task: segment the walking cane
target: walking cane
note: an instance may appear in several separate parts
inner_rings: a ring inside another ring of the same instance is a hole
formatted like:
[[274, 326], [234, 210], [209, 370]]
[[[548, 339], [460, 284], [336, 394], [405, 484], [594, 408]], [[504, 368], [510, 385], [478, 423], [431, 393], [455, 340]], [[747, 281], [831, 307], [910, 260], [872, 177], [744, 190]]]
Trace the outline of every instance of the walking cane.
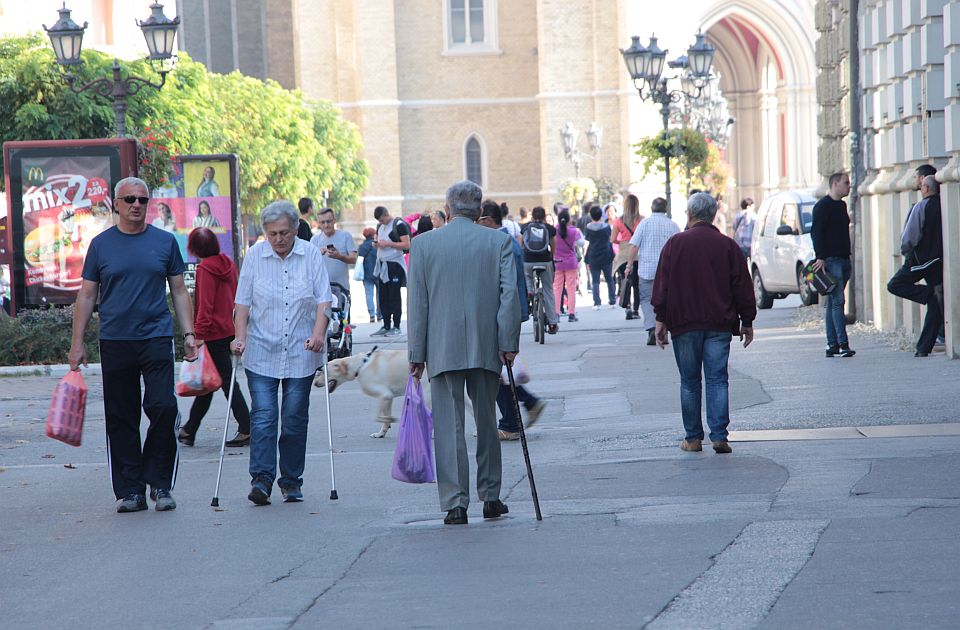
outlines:
[[328, 439], [330, 459], [331, 477], [331, 487], [330, 500], [338, 500], [338, 494], [336, 488], [333, 441], [329, 386], [328, 367], [328, 353], [326, 345], [323, 350], [324, 355], [323, 362], [324, 387], [328, 430]]
[[214, 497], [211, 502], [211, 507], [219, 507], [219, 489], [225, 452], [225, 443], [227, 439], [228, 428], [232, 407], [232, 401], [236, 380], [236, 375], [239, 363], [239, 356], [233, 354], [231, 357], [232, 366], [230, 384], [227, 400], [227, 410], [225, 420], [221, 445], [217, 479]]
[[520, 412], [520, 406], [518, 397], [511, 363], [507, 361], [506, 366], [509, 382], [514, 404], [516, 417], [520, 426], [520, 434], [522, 449], [524, 457], [534, 506], [536, 515], [536, 520], [541, 521], [542, 517], [533, 473], [522, 420]]

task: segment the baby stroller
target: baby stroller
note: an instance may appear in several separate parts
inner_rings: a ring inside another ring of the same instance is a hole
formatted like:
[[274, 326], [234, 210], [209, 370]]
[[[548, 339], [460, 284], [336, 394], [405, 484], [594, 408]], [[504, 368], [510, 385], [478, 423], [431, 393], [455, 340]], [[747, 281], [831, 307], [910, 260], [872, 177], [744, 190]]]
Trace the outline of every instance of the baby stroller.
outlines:
[[327, 331], [328, 360], [332, 360], [352, 356], [352, 331], [350, 325], [350, 295], [348, 289], [337, 283], [331, 283], [331, 290], [334, 300], [331, 309], [330, 320]]

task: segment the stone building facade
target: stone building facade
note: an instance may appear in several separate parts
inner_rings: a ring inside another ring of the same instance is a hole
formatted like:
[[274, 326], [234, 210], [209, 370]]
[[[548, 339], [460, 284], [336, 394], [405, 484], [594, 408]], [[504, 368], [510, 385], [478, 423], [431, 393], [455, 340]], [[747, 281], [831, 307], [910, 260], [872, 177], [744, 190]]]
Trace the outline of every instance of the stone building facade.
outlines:
[[960, 357], [960, 333], [955, 325], [960, 315], [960, 223], [956, 209], [960, 206], [960, 30], [960, 3], [941, 0], [818, 0], [816, 7], [818, 80], [817, 96], [820, 107], [818, 130], [821, 141], [818, 164], [824, 182], [832, 171], [851, 170], [855, 190], [848, 201], [854, 225], [855, 249], [855, 279], [850, 291], [856, 317], [889, 331], [901, 329], [917, 335], [922, 323], [922, 307], [887, 293], [886, 283], [903, 263], [899, 248], [900, 234], [910, 208], [921, 197], [913, 188], [913, 172], [921, 163], [937, 166], [942, 201], [945, 269], [944, 291], [947, 356]]
[[[216, 72], [236, 70], [303, 90], [308, 97], [332, 100], [360, 129], [372, 175], [360, 205], [347, 214], [348, 224], [370, 220], [377, 204], [408, 212], [440, 207], [446, 186], [459, 178], [476, 177], [489, 195], [514, 207], [553, 204], [560, 184], [574, 175], [574, 166], [565, 159], [559, 129], [570, 120], [583, 133], [594, 120], [603, 127], [603, 145], [594, 160], [583, 160], [583, 176], [606, 177], [639, 195], [644, 208], [664, 190], [660, 174], [643, 177], [630, 145], [660, 130], [658, 107], [641, 102], [625, 71], [619, 50], [637, 33], [645, 40], [653, 30], [672, 58], [684, 53], [700, 28], [718, 48], [716, 63], [735, 123], [727, 154], [735, 172], [735, 187], [726, 192], [734, 207], [743, 195], [760, 200], [768, 192], [817, 184], [813, 0], [690, 0], [681, 11], [628, 0], [404, 0], [178, 0], [183, 22], [181, 46]], [[676, 203], [682, 203], [682, 190], [674, 189]]]

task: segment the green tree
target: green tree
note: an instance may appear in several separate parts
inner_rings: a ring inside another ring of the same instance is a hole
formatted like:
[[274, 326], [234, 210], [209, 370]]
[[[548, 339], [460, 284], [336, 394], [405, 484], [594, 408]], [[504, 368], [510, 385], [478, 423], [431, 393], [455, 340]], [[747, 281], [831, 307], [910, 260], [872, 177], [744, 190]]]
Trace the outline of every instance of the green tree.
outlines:
[[708, 159], [708, 146], [701, 133], [690, 128], [664, 130], [655, 136], [648, 137], [635, 144], [636, 154], [640, 159], [639, 163], [644, 167], [644, 176], [653, 171], [663, 172], [664, 158], [670, 157], [671, 181], [682, 184], [685, 189], [689, 190]]
[[[179, 62], [160, 91], [147, 88], [128, 98], [128, 126], [132, 129], [156, 127], [171, 131], [170, 148], [180, 154], [235, 153], [240, 163], [240, 199], [245, 213], [256, 214], [269, 202], [279, 198], [295, 199], [328, 191], [330, 204], [341, 208], [356, 203], [369, 178], [368, 164], [360, 157], [362, 143], [356, 126], [342, 118], [332, 103], [307, 101], [301, 92], [284, 89], [274, 81], [261, 81], [235, 72], [225, 75], [214, 74], [181, 52]], [[108, 99], [90, 93], [72, 94], [60, 76], [45, 38], [35, 35], [0, 39], [0, 140], [55, 139], [107, 137], [113, 135], [113, 111]], [[98, 51], [84, 51], [78, 82], [109, 74], [110, 59]], [[124, 62], [124, 70], [142, 77], [158, 78], [146, 61]]]

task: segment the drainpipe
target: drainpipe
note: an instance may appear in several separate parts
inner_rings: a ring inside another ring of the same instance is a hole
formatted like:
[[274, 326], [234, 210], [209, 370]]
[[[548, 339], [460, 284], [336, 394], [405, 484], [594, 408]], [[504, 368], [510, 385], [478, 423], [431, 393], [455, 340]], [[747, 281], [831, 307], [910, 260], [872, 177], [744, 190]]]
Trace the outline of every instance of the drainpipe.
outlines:
[[[858, 274], [857, 269], [859, 234], [863, 227], [860, 220], [861, 204], [861, 197], [859, 189], [865, 178], [865, 173], [862, 146], [862, 117], [861, 113], [862, 91], [860, 76], [859, 33], [859, 0], [849, 0], [849, 55], [851, 126], [850, 132], [851, 172], [850, 212], [852, 229], [851, 238], [851, 247], [853, 259], [853, 270], [849, 284], [850, 295], [852, 299], [848, 301], [850, 311], [847, 315], [847, 321], [856, 322], [858, 314], [858, 302], [863, 299], [858, 293]], [[862, 277], [863, 269], [859, 269], [859, 276]]]

